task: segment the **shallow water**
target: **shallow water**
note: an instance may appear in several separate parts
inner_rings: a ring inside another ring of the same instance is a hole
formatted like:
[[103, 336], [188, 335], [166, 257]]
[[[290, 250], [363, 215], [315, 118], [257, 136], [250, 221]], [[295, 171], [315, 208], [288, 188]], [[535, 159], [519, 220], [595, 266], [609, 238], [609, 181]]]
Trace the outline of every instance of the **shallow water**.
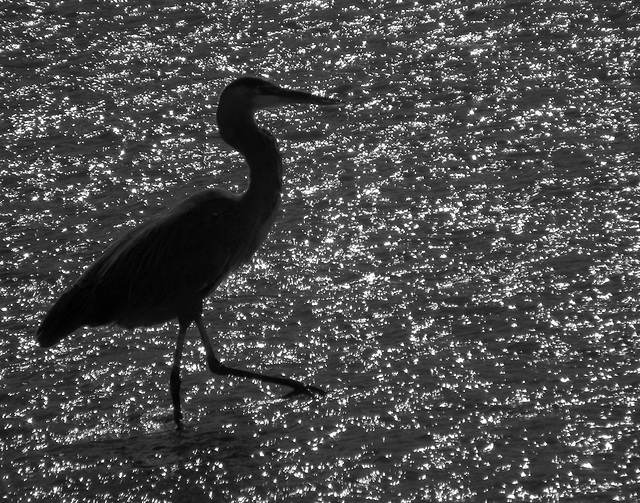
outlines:
[[[0, 196], [1, 263], [0, 493], [10, 501], [430, 501], [631, 501], [640, 496], [638, 297], [640, 288], [639, 137], [640, 68], [638, 61], [640, 11], [634, 2], [485, 1], [474, 5], [454, 0], [424, 3], [354, 2], [103, 2], [93, 9], [81, 2], [11, 4], [2, 8]], [[340, 109], [298, 108], [262, 113], [258, 120], [278, 137], [286, 166], [282, 211], [270, 238], [251, 264], [232, 276], [206, 306], [205, 320], [223, 361], [300, 378], [331, 391], [325, 399], [281, 400], [281, 388], [210, 375], [194, 329], [186, 344], [183, 381], [186, 432], [174, 433], [168, 391], [169, 367], [176, 335], [175, 323], [134, 332], [112, 327], [81, 330], [51, 350], [37, 348], [32, 336], [48, 306], [113, 239], [200, 188], [216, 184], [241, 191], [247, 181], [242, 159], [220, 141], [214, 120], [217, 97], [224, 85], [243, 73], [261, 74], [281, 84], [339, 97], [346, 102]]]

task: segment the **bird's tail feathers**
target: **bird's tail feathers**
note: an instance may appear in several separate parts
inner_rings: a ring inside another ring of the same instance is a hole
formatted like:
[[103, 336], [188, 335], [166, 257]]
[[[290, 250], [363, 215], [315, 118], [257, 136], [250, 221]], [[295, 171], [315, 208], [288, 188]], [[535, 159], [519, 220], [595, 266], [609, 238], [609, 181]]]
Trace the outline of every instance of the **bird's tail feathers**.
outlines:
[[64, 293], [52, 307], [46, 315], [36, 333], [36, 340], [41, 347], [49, 347], [54, 345], [78, 328], [86, 324], [86, 293], [82, 288], [76, 285]]

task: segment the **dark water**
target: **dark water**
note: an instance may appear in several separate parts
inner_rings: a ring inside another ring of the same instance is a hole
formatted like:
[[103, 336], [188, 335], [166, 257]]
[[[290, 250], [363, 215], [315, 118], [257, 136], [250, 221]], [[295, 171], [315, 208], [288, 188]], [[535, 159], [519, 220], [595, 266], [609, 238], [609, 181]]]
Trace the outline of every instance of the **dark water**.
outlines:
[[[453, 2], [115, 2], [6, 3], [1, 6], [0, 213], [1, 248], [0, 493], [8, 501], [254, 502], [307, 501], [631, 501], [640, 496], [639, 358], [640, 236], [639, 62], [640, 9], [635, 1]], [[173, 431], [167, 380], [177, 328], [174, 324], [129, 332], [113, 327], [80, 331], [49, 351], [39, 349], [32, 336], [46, 308], [113, 239], [199, 188], [214, 184], [242, 190], [247, 178], [241, 159], [220, 141], [214, 119], [217, 97], [224, 85], [243, 73], [261, 74], [281, 84], [336, 96], [347, 102], [339, 110], [289, 109], [261, 114], [259, 121], [278, 137], [287, 167], [282, 212], [268, 242], [250, 265], [234, 275], [208, 304], [205, 319], [222, 360], [303, 379], [332, 391], [325, 399], [283, 401], [281, 388], [209, 375], [196, 333], [187, 340], [183, 388], [187, 428], [181, 435]]]

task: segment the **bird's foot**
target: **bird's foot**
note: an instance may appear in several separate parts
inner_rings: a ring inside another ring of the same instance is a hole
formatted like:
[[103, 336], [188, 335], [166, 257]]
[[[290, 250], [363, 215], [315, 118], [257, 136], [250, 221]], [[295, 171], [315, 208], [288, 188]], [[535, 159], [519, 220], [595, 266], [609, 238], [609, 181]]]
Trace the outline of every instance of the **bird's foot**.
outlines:
[[296, 387], [290, 392], [283, 396], [283, 398], [287, 399], [302, 395], [313, 397], [317, 395], [322, 396], [326, 395], [325, 391], [317, 387], [309, 385], [305, 385], [300, 383], [300, 385]]

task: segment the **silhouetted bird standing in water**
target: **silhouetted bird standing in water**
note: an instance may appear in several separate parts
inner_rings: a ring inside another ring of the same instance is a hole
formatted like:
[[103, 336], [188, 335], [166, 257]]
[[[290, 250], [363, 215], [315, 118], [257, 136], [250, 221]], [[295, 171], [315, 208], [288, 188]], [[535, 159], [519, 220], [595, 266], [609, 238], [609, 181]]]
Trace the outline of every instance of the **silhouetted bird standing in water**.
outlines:
[[242, 77], [229, 84], [221, 94], [216, 114], [221, 138], [246, 158], [250, 172], [249, 188], [240, 195], [217, 189], [206, 190], [191, 196], [176, 207], [130, 232], [110, 247], [51, 308], [37, 331], [36, 338], [41, 347], [52, 346], [79, 327], [115, 323], [126, 328], [154, 325], [177, 318], [180, 325], [170, 381], [176, 426], [181, 429], [180, 378], [181, 356], [187, 328], [195, 321], [206, 351], [209, 368], [215, 374], [246, 377], [287, 386], [294, 390], [289, 394], [325, 394], [322, 390], [285, 377], [269, 376], [255, 372], [227, 367], [216, 358], [202, 319], [203, 302], [230, 273], [250, 259], [263, 241], [272, 226], [280, 200], [282, 181], [282, 163], [274, 137], [255, 123], [255, 111], [295, 103], [325, 105], [339, 103], [334, 100], [299, 91], [284, 89], [257, 77]]

